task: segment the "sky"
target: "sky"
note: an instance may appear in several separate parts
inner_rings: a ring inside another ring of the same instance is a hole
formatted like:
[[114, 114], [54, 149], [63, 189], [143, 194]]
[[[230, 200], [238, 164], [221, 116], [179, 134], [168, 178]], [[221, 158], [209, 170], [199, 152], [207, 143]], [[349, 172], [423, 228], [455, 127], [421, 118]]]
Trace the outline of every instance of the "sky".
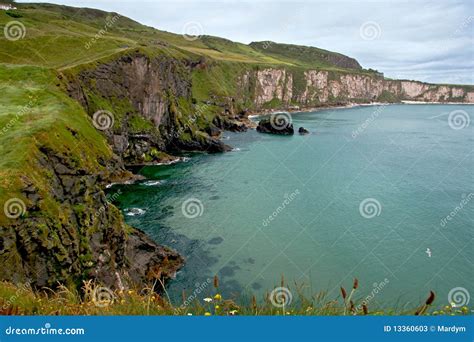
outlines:
[[[428, 82], [439, 83], [474, 84], [474, 1], [470, 0], [332, 0], [281, 1], [259, 0], [248, 1], [226, 0], [221, 1], [167, 0], [94, 0], [53, 0], [49, 2], [80, 7], [88, 7], [117, 12], [148, 26], [176, 33], [194, 33], [218, 36], [244, 43], [267, 40], [285, 43], [313, 46], [341, 53], [356, 58], [363, 67], [377, 69], [392, 78], [414, 79]], [[28, 0], [20, 2], [38, 2]]]

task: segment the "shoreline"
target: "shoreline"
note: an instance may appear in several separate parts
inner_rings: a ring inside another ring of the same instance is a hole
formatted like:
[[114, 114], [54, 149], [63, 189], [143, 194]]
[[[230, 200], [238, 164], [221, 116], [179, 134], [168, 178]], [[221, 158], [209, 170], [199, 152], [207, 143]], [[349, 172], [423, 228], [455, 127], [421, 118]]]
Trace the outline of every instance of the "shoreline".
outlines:
[[381, 102], [359, 103], [349, 103], [345, 105], [330, 105], [317, 107], [297, 108], [290, 108], [268, 109], [253, 113], [249, 115], [247, 119], [252, 120], [258, 117], [270, 115], [278, 113], [300, 113], [315, 112], [324, 110], [335, 109], [347, 109], [359, 107], [370, 106], [383, 106], [387, 105], [408, 104], [416, 104], [451, 105], [474, 105], [474, 103], [464, 102], [437, 102], [419, 101], [403, 100], [399, 102]]

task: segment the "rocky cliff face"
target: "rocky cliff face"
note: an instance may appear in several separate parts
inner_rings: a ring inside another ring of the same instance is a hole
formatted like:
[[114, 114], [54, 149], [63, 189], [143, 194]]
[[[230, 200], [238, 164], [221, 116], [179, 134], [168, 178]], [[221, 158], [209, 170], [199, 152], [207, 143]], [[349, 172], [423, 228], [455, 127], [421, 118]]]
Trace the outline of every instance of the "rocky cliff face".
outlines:
[[[119, 289], [146, 283], [151, 279], [159, 278], [165, 281], [173, 276], [183, 263], [182, 257], [174, 251], [156, 244], [141, 232], [125, 225], [122, 215], [103, 191], [106, 184], [112, 180], [131, 176], [123, 168], [118, 158], [104, 156], [97, 159], [99, 166], [95, 168], [88, 167], [75, 157], [88, 158], [79, 154], [73, 155], [59, 152], [50, 146], [41, 146], [33, 163], [40, 173], [25, 175], [22, 179], [22, 195], [26, 208], [24, 217], [9, 220], [9, 225], [0, 225], [0, 261], [2, 266], [1, 279], [30, 284], [34, 287], [55, 287], [60, 283], [80, 287], [83, 280], [93, 279], [100, 283], [113, 289]], [[40, 186], [43, 182], [36, 177], [47, 177], [47, 187]], [[73, 137], [78, 132], [71, 132]]]
[[297, 105], [304, 107], [347, 103], [351, 102], [394, 101], [406, 100], [436, 102], [459, 102], [472, 103], [474, 98], [474, 87], [464, 86], [435, 85], [412, 81], [387, 80], [380, 77], [358, 74], [345, 74], [326, 71], [310, 70], [304, 71], [302, 79], [303, 85], [297, 88], [294, 81], [295, 74], [288, 70], [268, 68], [256, 71], [254, 77], [250, 75], [253, 71], [248, 71], [241, 79], [244, 88], [249, 86], [248, 81], [256, 79], [254, 102], [257, 108], [263, 108], [275, 98], [283, 106]]
[[199, 65], [191, 61], [182, 61], [164, 56], [150, 57], [137, 51], [127, 55], [121, 56], [114, 60], [81, 70], [68, 81], [68, 93], [81, 104], [91, 116], [97, 111], [107, 109], [114, 117], [114, 126], [104, 131], [115, 153], [122, 157], [126, 164], [143, 164], [159, 161], [160, 152], [200, 151], [217, 152], [226, 151], [228, 147], [210, 134], [211, 123], [193, 107], [191, 89], [191, 71]]

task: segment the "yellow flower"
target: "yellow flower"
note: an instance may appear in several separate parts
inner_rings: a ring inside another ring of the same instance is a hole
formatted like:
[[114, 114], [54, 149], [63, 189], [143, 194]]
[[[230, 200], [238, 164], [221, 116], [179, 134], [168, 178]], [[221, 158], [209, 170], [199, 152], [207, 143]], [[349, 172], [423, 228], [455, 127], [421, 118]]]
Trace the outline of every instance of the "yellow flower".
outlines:
[[207, 316], [211, 316], [211, 313], [207, 312], [206, 311], [204, 315]]
[[223, 297], [219, 294], [216, 294], [214, 297], [215, 300], [221, 300], [222, 298]]
[[215, 307], [216, 310], [219, 310], [220, 308], [219, 304], [218, 306], [217, 304]]

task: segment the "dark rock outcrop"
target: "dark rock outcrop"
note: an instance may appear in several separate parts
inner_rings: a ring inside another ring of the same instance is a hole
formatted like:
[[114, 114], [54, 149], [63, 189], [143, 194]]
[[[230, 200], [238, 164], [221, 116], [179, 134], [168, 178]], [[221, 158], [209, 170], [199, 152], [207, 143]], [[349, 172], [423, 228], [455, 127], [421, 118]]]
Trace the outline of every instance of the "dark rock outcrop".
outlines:
[[287, 118], [287, 116], [280, 116], [277, 114], [272, 114], [269, 118], [265, 118], [259, 121], [257, 128], [257, 131], [261, 133], [266, 133], [282, 135], [293, 135], [294, 131], [293, 124]]
[[302, 135], [309, 134], [310, 132], [306, 129], [304, 127], [300, 127], [298, 130], [298, 133]]

